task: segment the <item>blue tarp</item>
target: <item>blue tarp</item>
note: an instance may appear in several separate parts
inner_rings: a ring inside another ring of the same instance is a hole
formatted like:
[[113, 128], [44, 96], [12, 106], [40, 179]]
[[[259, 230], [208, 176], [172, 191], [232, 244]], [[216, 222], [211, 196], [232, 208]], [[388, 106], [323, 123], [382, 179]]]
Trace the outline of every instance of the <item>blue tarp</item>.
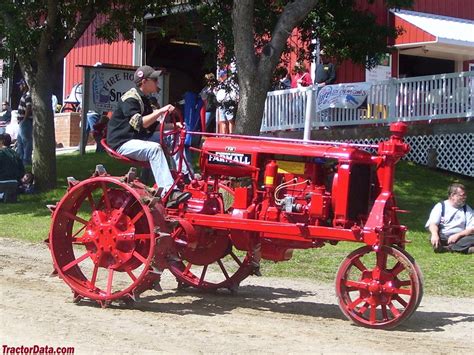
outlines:
[[[186, 126], [187, 130], [197, 131], [201, 131], [200, 112], [203, 105], [203, 101], [197, 93], [189, 92], [189, 91], [185, 93], [184, 100], [185, 100], [184, 111], [184, 119]], [[185, 141], [185, 146], [191, 146], [191, 135], [187, 134]]]

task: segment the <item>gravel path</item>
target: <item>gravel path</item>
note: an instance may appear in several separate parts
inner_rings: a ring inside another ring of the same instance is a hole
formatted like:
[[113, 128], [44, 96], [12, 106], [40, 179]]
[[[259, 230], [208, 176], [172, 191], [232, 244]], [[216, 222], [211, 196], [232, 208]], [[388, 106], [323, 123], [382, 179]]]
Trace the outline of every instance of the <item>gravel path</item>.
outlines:
[[15, 346], [74, 346], [77, 354], [211, 353], [216, 354], [268, 353], [426, 353], [434, 354], [471, 353], [474, 348], [474, 299], [446, 298], [425, 296], [420, 306], [411, 318], [394, 331], [378, 331], [353, 326], [342, 314], [336, 302], [333, 285], [316, 283], [309, 280], [295, 280], [260, 277], [251, 277], [243, 282], [237, 294], [222, 292], [215, 294], [176, 290], [176, 282], [169, 273], [165, 274], [162, 282], [163, 292], [148, 291], [133, 308], [113, 307], [102, 309], [90, 302], [72, 303], [72, 294], [66, 284], [58, 278], [50, 277], [52, 263], [47, 246], [0, 238], [0, 337], [2, 345]]

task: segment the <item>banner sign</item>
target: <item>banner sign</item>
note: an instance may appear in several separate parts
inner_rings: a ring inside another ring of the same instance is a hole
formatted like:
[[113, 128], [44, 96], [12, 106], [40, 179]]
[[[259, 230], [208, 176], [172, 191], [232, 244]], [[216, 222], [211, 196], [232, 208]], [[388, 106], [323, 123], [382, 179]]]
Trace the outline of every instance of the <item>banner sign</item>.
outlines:
[[322, 87], [317, 96], [317, 112], [330, 108], [345, 108], [350, 109], [359, 107], [366, 99], [371, 87], [371, 83], [348, 83], [350, 84], [329, 85]]
[[[88, 109], [96, 112], [113, 111], [116, 107], [122, 95], [130, 89], [135, 86], [133, 79], [135, 69], [104, 68], [99, 66], [88, 68], [89, 78], [89, 92]], [[160, 93], [155, 95], [159, 104], [163, 105], [163, 90]], [[164, 76], [159, 76], [158, 86], [163, 89], [163, 84]]]

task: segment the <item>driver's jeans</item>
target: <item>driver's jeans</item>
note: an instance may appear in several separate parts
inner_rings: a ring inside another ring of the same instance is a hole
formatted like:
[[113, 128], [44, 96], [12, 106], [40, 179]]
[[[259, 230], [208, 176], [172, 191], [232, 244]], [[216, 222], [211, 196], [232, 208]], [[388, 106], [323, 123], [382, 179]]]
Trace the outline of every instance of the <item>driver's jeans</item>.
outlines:
[[[187, 160], [187, 162], [191, 161], [189, 156], [188, 155], [188, 148], [187, 150], [185, 146], [183, 151], [184, 157], [183, 162], [182, 160], [181, 172], [184, 176], [189, 174], [188, 164], [186, 162]], [[173, 169], [178, 170], [180, 157], [180, 152], [178, 151], [177, 153], [172, 156], [172, 162], [171, 160], [172, 167]], [[172, 136], [165, 136], [164, 143], [169, 147], [173, 146], [173, 141], [174, 137]], [[159, 134], [158, 136], [158, 143], [159, 141]], [[158, 133], [157, 131], [154, 135]]]
[[132, 159], [140, 161], [148, 161], [149, 163], [157, 185], [164, 188], [163, 194], [167, 192], [170, 189], [174, 182], [172, 175], [171, 175], [165, 155], [161, 146], [158, 142], [160, 137], [159, 132], [155, 132], [148, 140], [143, 140], [133, 139], [126, 142], [120, 146], [117, 150], [118, 153]]

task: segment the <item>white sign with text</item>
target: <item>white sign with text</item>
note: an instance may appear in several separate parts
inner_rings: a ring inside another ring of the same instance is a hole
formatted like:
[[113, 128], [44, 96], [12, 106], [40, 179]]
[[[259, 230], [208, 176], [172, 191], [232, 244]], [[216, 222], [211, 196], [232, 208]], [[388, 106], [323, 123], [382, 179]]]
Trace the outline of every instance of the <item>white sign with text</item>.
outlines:
[[371, 83], [350, 83], [348, 84], [328, 85], [321, 88], [317, 96], [317, 111], [321, 111], [330, 108], [346, 108], [350, 109], [359, 107], [366, 99], [371, 87]]
[[[89, 92], [88, 109], [96, 112], [113, 111], [116, 107], [122, 95], [130, 89], [135, 86], [133, 79], [135, 70], [131, 69], [120, 69], [95, 67], [89, 69]], [[157, 98], [158, 103], [162, 104], [163, 100], [162, 95], [162, 90], [160, 93], [155, 95]], [[158, 86], [162, 89], [164, 77], [160, 75]]]

